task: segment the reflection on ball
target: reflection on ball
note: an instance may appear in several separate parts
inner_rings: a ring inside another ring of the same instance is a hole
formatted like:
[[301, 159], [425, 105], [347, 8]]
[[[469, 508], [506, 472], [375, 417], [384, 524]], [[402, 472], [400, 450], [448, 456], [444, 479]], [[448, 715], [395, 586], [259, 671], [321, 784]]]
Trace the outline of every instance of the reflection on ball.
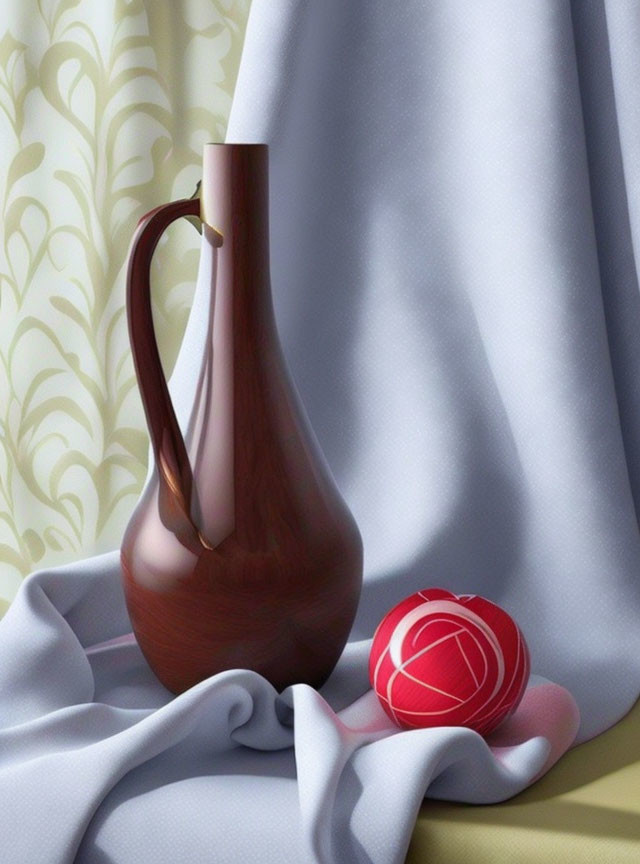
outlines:
[[467, 726], [486, 736], [514, 711], [522, 698], [529, 678], [530, 664], [529, 652], [522, 633], [511, 617], [497, 605], [477, 595], [456, 595], [438, 587], [419, 591], [402, 601], [387, 613], [375, 632], [369, 660], [369, 679], [386, 712], [400, 727]]

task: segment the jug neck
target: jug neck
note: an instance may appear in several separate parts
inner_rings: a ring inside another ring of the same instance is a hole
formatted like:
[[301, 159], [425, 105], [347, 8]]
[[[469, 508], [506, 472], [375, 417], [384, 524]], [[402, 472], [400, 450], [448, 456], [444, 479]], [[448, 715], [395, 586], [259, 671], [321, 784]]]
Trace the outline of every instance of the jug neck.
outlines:
[[201, 190], [201, 216], [203, 221], [222, 235], [222, 244], [218, 251], [220, 258], [233, 272], [232, 280], [236, 291], [256, 292], [268, 288], [269, 282], [268, 185], [268, 147], [264, 144], [205, 144], [203, 159], [203, 180]]

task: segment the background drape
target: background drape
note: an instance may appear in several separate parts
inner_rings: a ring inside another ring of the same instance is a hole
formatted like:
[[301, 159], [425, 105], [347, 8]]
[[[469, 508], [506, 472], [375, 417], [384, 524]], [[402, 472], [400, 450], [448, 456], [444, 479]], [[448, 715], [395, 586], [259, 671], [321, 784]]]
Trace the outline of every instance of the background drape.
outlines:
[[[201, 145], [224, 137], [250, 0], [186, 0], [176, 3], [70, 0], [19, 0], [3, 3], [0, 42], [0, 182], [2, 215], [0, 229], [0, 614], [4, 611], [23, 578], [35, 568], [68, 561], [117, 547], [148, 470], [148, 436], [135, 380], [124, 312], [124, 277], [128, 247], [137, 219], [156, 204], [192, 194], [201, 173]], [[153, 269], [154, 322], [165, 369], [171, 371], [186, 325], [197, 267], [199, 237], [189, 225], [173, 226], [155, 254]]]
[[227, 139], [271, 142], [273, 278], [283, 337], [315, 429], [363, 532], [367, 581], [355, 632], [364, 637], [392, 602], [428, 583], [487, 595], [505, 605], [522, 624], [532, 652], [533, 669], [569, 687], [582, 709], [581, 740], [607, 727], [631, 706], [640, 689], [640, 537], [636, 512], [640, 423], [640, 312], [636, 266], [638, 190], [638, 40], [640, 9], [631, 1], [561, 3], [556, 0], [410, 3], [394, 6], [367, 2], [313, 4], [253, 2]]

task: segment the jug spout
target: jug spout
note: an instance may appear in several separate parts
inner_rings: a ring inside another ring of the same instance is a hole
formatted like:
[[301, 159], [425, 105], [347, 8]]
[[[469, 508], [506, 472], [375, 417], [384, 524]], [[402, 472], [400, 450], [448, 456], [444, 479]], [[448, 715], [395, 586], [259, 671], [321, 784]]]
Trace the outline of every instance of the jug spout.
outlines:
[[224, 144], [210, 143], [204, 145], [203, 160], [203, 175], [200, 196], [200, 217], [203, 223], [221, 234], [230, 258], [237, 258], [241, 254], [241, 264], [247, 269], [247, 276], [268, 274], [269, 253], [268, 230], [268, 147], [264, 144]]

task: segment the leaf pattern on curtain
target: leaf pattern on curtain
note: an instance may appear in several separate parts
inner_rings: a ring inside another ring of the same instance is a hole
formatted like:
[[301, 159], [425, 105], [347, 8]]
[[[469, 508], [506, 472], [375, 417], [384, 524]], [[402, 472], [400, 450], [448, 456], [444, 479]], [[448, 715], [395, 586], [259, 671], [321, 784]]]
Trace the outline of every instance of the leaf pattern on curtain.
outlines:
[[[12, 599], [23, 577], [35, 569], [117, 548], [147, 473], [148, 436], [130, 353], [124, 304], [124, 282], [129, 244], [137, 220], [148, 210], [171, 199], [191, 195], [199, 178], [203, 142], [223, 140], [237, 72], [250, 0], [179, 0], [173, 4], [145, 0], [21, 0], [4, 13], [5, 31], [0, 40], [0, 204], [2, 211], [0, 266], [0, 614]], [[154, 321], [165, 372], [170, 375], [188, 317], [197, 265], [199, 237], [190, 225], [174, 225], [160, 243], [152, 268]]]

